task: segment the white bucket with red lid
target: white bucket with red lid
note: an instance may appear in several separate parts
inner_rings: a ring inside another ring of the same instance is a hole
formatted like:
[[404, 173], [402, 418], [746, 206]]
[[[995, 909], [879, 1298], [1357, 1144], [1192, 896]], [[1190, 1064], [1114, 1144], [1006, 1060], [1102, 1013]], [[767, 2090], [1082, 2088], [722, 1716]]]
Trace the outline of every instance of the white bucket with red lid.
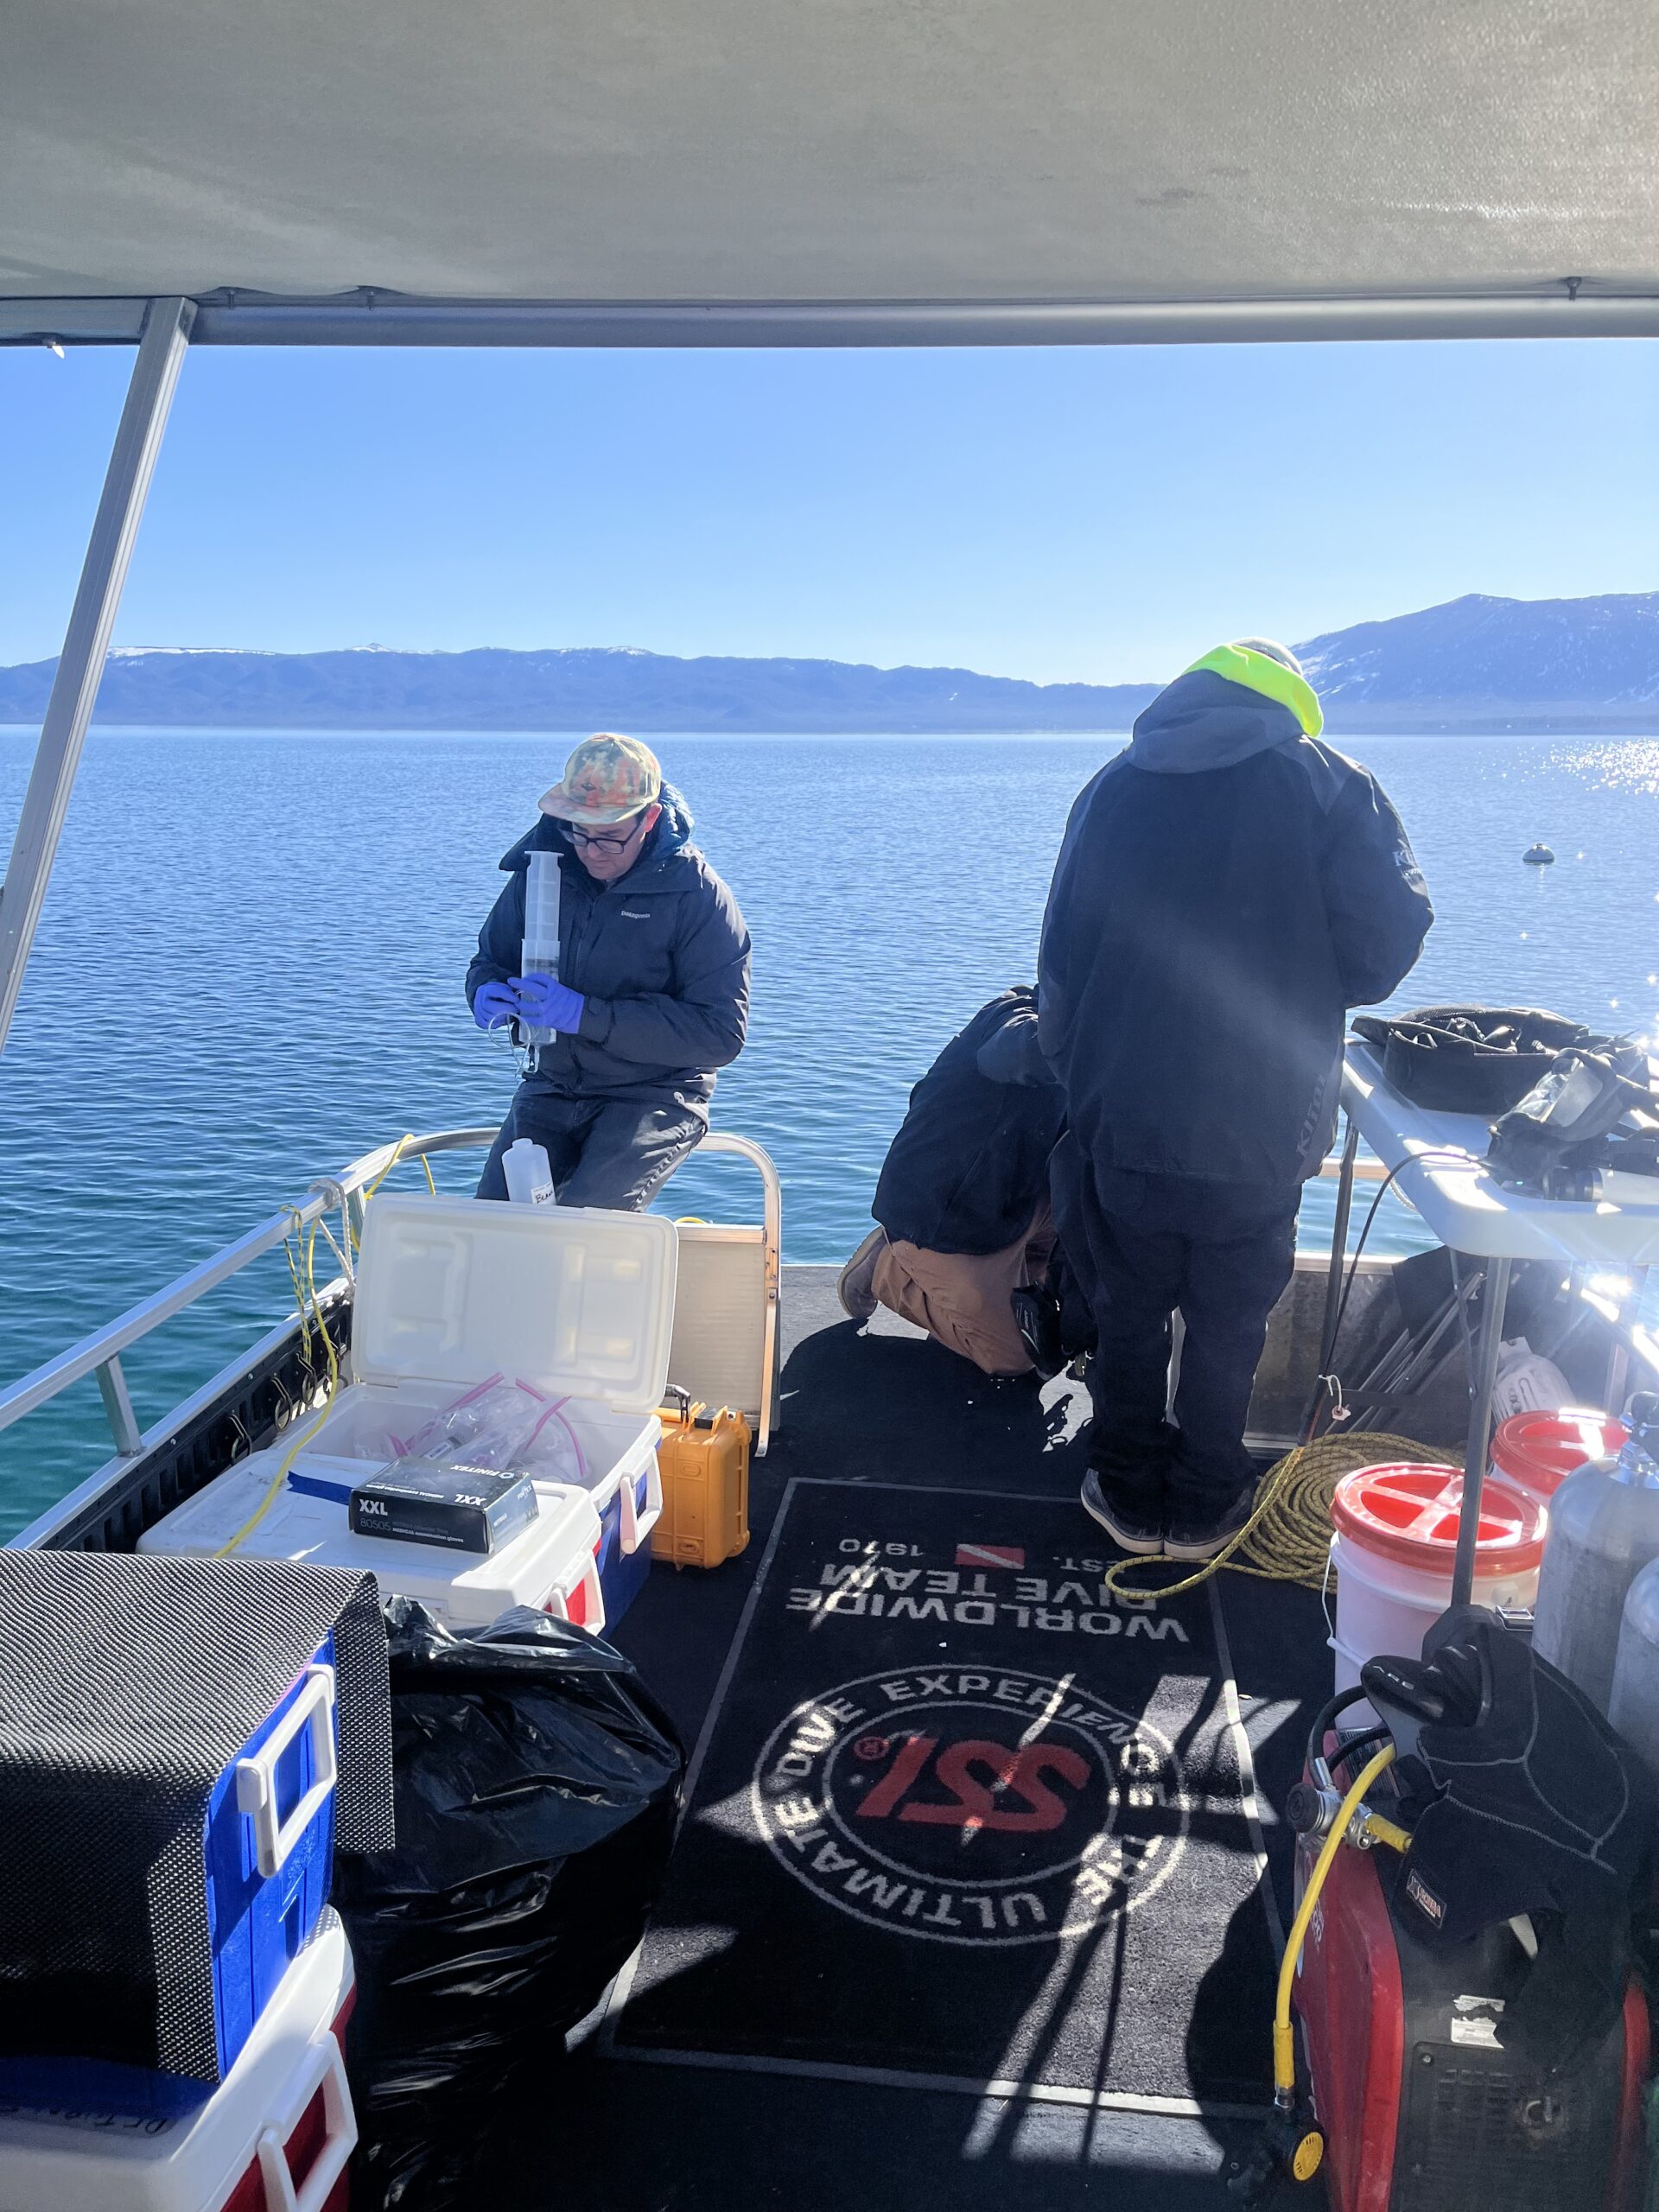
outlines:
[[[1463, 1485], [1461, 1468], [1391, 1462], [1353, 1471], [1338, 1482], [1333, 1499], [1332, 1560], [1338, 1579], [1336, 1615], [1331, 1643], [1336, 1656], [1336, 1688], [1357, 1687], [1361, 1664], [1380, 1653], [1417, 1658], [1427, 1630], [1450, 1604]], [[1548, 1518], [1542, 1501], [1503, 1477], [1489, 1477], [1483, 1487], [1474, 1573], [1473, 1602], [1491, 1607], [1531, 1607], [1535, 1598]]]
[[1536, 1410], [1516, 1413], [1497, 1425], [1491, 1448], [1491, 1470], [1499, 1477], [1522, 1488], [1548, 1504], [1563, 1480], [1589, 1464], [1611, 1462], [1629, 1439], [1624, 1425], [1597, 1409], [1566, 1408], [1554, 1411]]

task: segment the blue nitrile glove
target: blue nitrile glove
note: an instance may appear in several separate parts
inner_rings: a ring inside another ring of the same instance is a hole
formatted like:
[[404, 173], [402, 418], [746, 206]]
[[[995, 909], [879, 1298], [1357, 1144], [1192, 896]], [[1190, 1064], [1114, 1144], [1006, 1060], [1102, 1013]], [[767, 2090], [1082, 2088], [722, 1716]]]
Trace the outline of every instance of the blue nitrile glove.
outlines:
[[486, 1031], [503, 1027], [516, 1018], [518, 1012], [518, 1001], [511, 987], [506, 982], [491, 982], [480, 986], [472, 1002], [476, 1026]]
[[531, 1027], [550, 1029], [562, 1033], [574, 1033], [580, 1025], [585, 1003], [583, 995], [550, 975], [538, 973], [515, 979], [512, 987], [517, 995], [516, 1012], [520, 1021]]

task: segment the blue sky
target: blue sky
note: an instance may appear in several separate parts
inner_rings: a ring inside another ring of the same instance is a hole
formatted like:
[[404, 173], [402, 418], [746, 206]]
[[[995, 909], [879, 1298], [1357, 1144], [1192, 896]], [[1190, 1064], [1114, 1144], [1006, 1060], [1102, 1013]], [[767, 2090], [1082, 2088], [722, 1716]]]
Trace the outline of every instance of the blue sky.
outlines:
[[[188, 359], [117, 632], [117, 644], [448, 648], [629, 644], [674, 653], [784, 654], [964, 666], [1039, 679], [1160, 680], [1219, 636], [1263, 632], [1293, 639], [1476, 591], [1533, 598], [1659, 588], [1659, 344], [1638, 341], [873, 353], [300, 353], [201, 349]], [[120, 353], [0, 352], [0, 663], [56, 652], [130, 357]]]

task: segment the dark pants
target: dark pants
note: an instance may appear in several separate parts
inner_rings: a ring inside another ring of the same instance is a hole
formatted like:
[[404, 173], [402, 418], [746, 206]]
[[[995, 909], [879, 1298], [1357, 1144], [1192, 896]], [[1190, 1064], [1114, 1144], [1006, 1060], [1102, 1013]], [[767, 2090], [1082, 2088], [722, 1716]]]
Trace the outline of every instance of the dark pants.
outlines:
[[545, 1147], [558, 1200], [566, 1206], [638, 1211], [645, 1210], [671, 1171], [706, 1133], [704, 1121], [679, 1104], [572, 1098], [531, 1078], [520, 1084], [486, 1164], [475, 1193], [479, 1198], [503, 1200], [507, 1196], [502, 1156], [512, 1143], [522, 1136]]
[[[1069, 1137], [1058, 1148], [1051, 1172], [1058, 1235], [1095, 1313], [1097, 1334], [1090, 1459], [1110, 1500], [1127, 1512], [1202, 1522], [1220, 1515], [1249, 1487], [1254, 1471], [1243, 1442], [1255, 1371], [1263, 1348], [1268, 1316], [1292, 1276], [1300, 1185], [1273, 1190], [1095, 1168]], [[1173, 1430], [1165, 1418], [1173, 1313], [1179, 1310], [1185, 1325]]]

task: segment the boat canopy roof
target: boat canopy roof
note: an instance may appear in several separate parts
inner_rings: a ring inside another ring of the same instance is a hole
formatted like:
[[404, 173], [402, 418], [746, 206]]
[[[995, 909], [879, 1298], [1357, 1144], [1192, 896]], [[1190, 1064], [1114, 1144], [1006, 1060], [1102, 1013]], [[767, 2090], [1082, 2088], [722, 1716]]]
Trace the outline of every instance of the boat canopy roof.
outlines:
[[0, 335], [131, 339], [149, 296], [195, 298], [194, 341], [352, 340], [728, 343], [1575, 333], [1659, 327], [1659, 41], [1651, 0], [1571, 0], [1553, 9], [1495, 0], [12, 0], [0, 99]]

